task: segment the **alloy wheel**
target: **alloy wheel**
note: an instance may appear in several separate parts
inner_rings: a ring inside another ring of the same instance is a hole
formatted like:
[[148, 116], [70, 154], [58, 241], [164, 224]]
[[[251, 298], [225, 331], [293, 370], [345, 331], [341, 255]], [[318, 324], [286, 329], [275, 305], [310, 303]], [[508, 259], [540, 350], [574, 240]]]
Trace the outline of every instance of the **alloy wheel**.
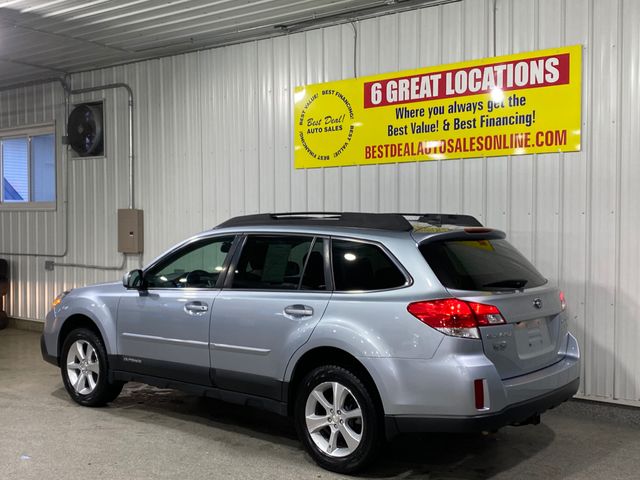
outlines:
[[350, 455], [357, 449], [361, 442], [365, 426], [362, 411], [358, 402], [350, 390], [340, 383], [334, 381], [320, 383], [309, 394], [305, 408], [305, 419], [308, 432], [316, 447], [328, 456], [338, 458]]
[[98, 355], [94, 347], [87, 340], [77, 340], [70, 346], [67, 356], [67, 377], [74, 390], [81, 395], [88, 395], [94, 391], [98, 383], [100, 372]]

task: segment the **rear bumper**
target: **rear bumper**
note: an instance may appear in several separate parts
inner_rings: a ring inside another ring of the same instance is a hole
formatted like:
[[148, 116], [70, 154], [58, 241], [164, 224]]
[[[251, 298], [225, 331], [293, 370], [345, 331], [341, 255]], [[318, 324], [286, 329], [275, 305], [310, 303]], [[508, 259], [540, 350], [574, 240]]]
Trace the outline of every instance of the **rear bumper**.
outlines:
[[44, 335], [42, 335], [40, 339], [40, 344], [41, 352], [43, 359], [47, 362], [53, 364], [51, 365], [59, 366], [58, 358], [54, 355], [49, 354], [49, 353], [46, 346]]
[[[567, 345], [564, 358], [554, 364], [537, 371], [509, 379], [502, 379], [494, 365], [484, 354], [481, 343], [472, 340], [445, 337], [435, 357], [427, 360], [382, 358], [362, 360], [378, 387], [385, 413], [388, 435], [405, 431], [412, 432], [429, 431], [452, 432], [493, 430], [513, 423], [520, 423], [570, 398], [578, 389], [580, 374], [580, 354], [577, 341], [571, 334], [567, 334]], [[476, 379], [485, 379], [484, 409], [478, 409], [475, 404], [474, 383]]]
[[495, 430], [504, 426], [523, 422], [535, 415], [541, 414], [545, 411], [555, 407], [573, 397], [579, 388], [580, 379], [576, 378], [575, 380], [558, 389], [537, 397], [511, 405], [498, 412], [487, 414], [466, 417], [452, 416], [407, 416], [403, 415], [395, 416], [390, 415], [385, 417], [388, 434], [415, 432], [474, 432]]

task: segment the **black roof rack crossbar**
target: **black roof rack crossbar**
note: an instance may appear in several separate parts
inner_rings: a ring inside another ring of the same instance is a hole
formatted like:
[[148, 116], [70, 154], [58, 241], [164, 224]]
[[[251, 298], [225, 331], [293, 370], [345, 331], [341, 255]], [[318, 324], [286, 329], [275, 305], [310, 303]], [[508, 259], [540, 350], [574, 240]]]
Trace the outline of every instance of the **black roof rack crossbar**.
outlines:
[[217, 228], [270, 225], [281, 225], [312, 226], [325, 225], [345, 227], [373, 229], [395, 231], [412, 231], [412, 225], [401, 215], [393, 213], [370, 213], [348, 212], [287, 212], [285, 213], [273, 213], [257, 214], [234, 217], [220, 224]]
[[427, 223], [433, 226], [438, 226], [447, 225], [467, 227], [482, 227], [483, 225], [474, 217], [470, 215], [458, 214], [428, 213], [401, 213], [400, 215], [407, 217], [417, 217], [417, 221], [423, 223]]

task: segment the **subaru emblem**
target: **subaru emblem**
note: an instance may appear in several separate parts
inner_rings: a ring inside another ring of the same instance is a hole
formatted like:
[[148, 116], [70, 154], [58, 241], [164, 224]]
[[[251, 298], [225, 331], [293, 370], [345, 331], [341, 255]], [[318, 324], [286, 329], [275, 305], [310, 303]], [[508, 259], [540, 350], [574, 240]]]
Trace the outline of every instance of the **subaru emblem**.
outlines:
[[539, 298], [535, 298], [533, 301], [533, 306], [537, 309], [541, 309], [542, 307], [542, 300]]

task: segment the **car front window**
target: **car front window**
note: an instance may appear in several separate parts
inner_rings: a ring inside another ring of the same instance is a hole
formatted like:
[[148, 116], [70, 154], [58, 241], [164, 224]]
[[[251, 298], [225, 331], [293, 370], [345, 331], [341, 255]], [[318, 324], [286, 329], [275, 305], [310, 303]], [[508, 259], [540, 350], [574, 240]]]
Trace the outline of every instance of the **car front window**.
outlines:
[[226, 236], [197, 242], [178, 251], [148, 271], [145, 275], [145, 280], [149, 288], [214, 288], [223, 269], [225, 261], [234, 238], [233, 236]]

